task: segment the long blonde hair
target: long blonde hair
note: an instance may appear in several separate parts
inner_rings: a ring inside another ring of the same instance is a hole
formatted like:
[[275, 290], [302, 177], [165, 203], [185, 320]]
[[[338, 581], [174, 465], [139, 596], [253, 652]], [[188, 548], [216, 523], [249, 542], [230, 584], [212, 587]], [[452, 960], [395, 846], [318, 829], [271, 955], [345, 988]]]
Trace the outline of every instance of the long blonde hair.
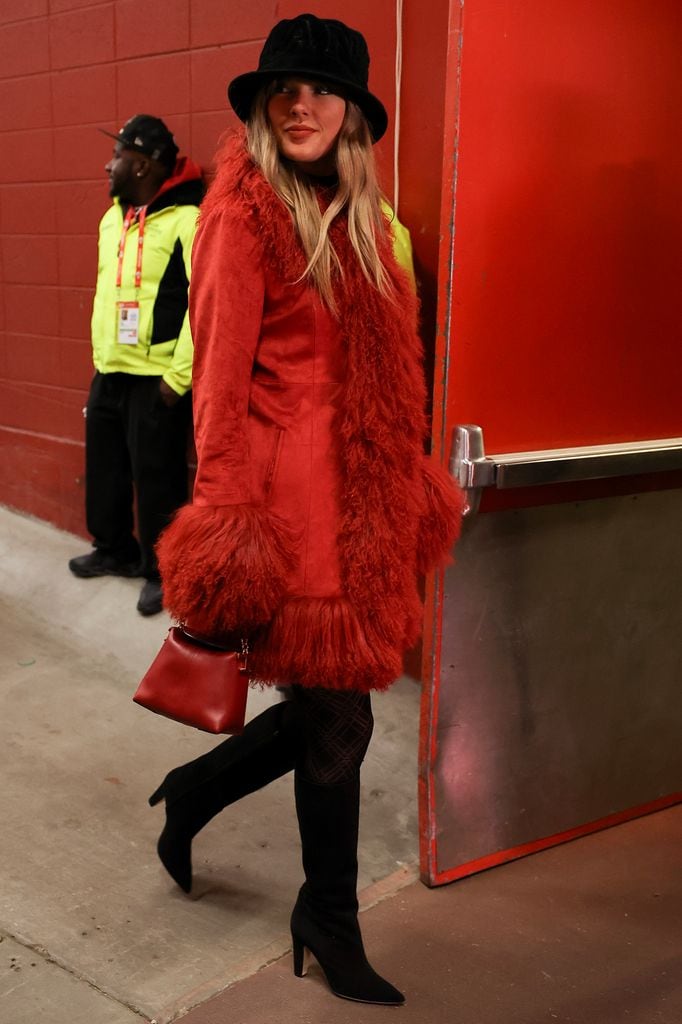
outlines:
[[313, 180], [298, 170], [295, 165], [280, 155], [267, 115], [267, 105], [276, 88], [272, 81], [255, 99], [247, 126], [247, 146], [252, 159], [289, 211], [302, 244], [308, 263], [300, 279], [310, 278], [328, 307], [335, 312], [333, 285], [335, 275], [343, 276], [343, 269], [329, 236], [329, 227], [337, 215], [347, 208], [349, 238], [364, 275], [384, 296], [393, 297], [393, 287], [377, 250], [377, 236], [385, 234], [386, 230], [381, 204], [383, 198], [377, 180], [371, 135], [366, 119], [355, 103], [346, 100], [346, 113], [337, 139], [335, 154], [338, 182], [334, 196], [325, 210], [321, 210]]

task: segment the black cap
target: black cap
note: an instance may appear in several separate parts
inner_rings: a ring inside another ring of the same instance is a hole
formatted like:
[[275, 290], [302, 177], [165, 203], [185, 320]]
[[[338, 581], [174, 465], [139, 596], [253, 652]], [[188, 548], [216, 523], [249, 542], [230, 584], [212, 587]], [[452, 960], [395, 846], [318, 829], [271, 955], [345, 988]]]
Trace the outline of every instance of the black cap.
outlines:
[[172, 169], [175, 163], [179, 151], [172, 134], [161, 119], [147, 114], [138, 114], [129, 119], [116, 135], [103, 129], [98, 129], [104, 134], [114, 139], [121, 144], [124, 148], [138, 151], [158, 161]]
[[388, 118], [384, 105], [368, 91], [369, 54], [366, 42], [361, 33], [334, 19], [320, 19], [311, 14], [302, 14], [293, 19], [285, 19], [276, 24], [269, 34], [260, 56], [257, 70], [238, 76], [228, 85], [228, 98], [237, 116], [244, 122], [249, 118], [253, 101], [261, 88], [270, 81], [281, 76], [298, 76], [309, 77], [340, 86], [340, 94], [357, 104], [368, 121], [374, 142], [378, 141], [387, 130]]

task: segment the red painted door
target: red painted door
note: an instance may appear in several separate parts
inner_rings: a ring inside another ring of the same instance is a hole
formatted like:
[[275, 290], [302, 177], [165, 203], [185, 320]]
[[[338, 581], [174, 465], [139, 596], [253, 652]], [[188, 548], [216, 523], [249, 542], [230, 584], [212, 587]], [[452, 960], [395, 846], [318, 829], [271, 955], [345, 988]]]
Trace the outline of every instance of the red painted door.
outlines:
[[[433, 443], [446, 460], [455, 424], [481, 425], [489, 454], [577, 448], [682, 435], [681, 309], [676, 297], [680, 270], [682, 80], [679, 74], [682, 10], [676, 0], [656, 0], [643, 12], [636, 0], [526, 0], [523, 5], [507, 0], [452, 0], [450, 15]], [[480, 514], [469, 518], [454, 570], [429, 584], [421, 763], [422, 874], [431, 885], [678, 798], [682, 768], [674, 732], [682, 724], [677, 686], [682, 669], [676, 623], [680, 612], [679, 492], [679, 477], [648, 476], [580, 485], [484, 493]]]

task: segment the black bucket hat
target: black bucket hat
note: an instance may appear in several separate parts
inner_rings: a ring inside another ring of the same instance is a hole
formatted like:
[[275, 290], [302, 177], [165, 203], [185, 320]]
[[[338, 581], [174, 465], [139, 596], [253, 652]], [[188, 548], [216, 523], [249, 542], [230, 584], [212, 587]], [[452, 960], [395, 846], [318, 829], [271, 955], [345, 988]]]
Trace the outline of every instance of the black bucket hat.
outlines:
[[163, 121], [157, 117], [145, 114], [138, 114], [129, 119], [119, 131], [115, 134], [99, 128], [102, 133], [114, 139], [127, 149], [131, 149], [142, 153], [173, 169], [179, 151], [172, 134]]
[[338, 85], [343, 96], [357, 104], [368, 121], [373, 140], [378, 141], [387, 130], [388, 118], [384, 105], [368, 91], [369, 53], [363, 34], [334, 19], [320, 19], [311, 14], [301, 14], [295, 18], [282, 20], [271, 30], [261, 53], [257, 70], [237, 76], [228, 86], [229, 102], [240, 120], [245, 121], [249, 118], [253, 101], [260, 89], [271, 80], [283, 76], [303, 76]]

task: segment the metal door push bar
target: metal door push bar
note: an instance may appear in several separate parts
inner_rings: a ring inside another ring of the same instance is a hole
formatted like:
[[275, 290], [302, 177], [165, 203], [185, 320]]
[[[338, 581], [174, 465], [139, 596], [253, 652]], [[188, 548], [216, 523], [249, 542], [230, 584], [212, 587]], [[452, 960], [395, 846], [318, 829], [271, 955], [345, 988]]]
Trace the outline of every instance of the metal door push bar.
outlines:
[[469, 496], [469, 511], [473, 512], [477, 509], [482, 487], [504, 489], [670, 471], [682, 469], [682, 437], [584, 447], [517, 452], [485, 456], [482, 428], [475, 425], [459, 425], [454, 429], [450, 471]]

